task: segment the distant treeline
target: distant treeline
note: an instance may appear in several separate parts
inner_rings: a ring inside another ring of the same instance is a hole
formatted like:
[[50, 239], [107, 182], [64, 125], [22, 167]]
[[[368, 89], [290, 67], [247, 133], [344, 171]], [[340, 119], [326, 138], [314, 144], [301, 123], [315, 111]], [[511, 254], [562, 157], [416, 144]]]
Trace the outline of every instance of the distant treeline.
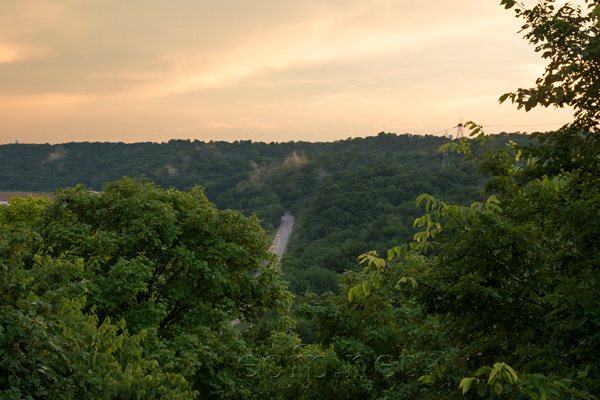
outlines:
[[[450, 151], [445, 158], [438, 148], [450, 140], [444, 137], [386, 133], [382, 132], [375, 136], [324, 143], [297, 142], [269, 143], [246, 141], [227, 142], [172, 140], [167, 143], [113, 143], [13, 144], [0, 146], [1, 169], [0, 174], [0, 191], [18, 191], [52, 192], [60, 187], [70, 187], [82, 184], [91, 190], [101, 190], [105, 182], [118, 180], [124, 176], [135, 178], [144, 177], [160, 186], [188, 190], [197, 185], [203, 187], [208, 199], [221, 209], [229, 208], [243, 211], [247, 215], [256, 214], [266, 231], [273, 231], [285, 209], [291, 210], [297, 221], [283, 267], [292, 290], [297, 293], [310, 289], [318, 293], [337, 290], [338, 274], [347, 269], [357, 269], [357, 255], [373, 249], [382, 251], [397, 244], [410, 241], [414, 233], [412, 223], [419, 213], [414, 204], [415, 197], [423, 193], [439, 196], [457, 204], [467, 204], [479, 200], [484, 178], [477, 174], [472, 164], [462, 162], [462, 156]], [[511, 140], [520, 143], [528, 142], [524, 134], [500, 134], [492, 138], [497, 145]]]

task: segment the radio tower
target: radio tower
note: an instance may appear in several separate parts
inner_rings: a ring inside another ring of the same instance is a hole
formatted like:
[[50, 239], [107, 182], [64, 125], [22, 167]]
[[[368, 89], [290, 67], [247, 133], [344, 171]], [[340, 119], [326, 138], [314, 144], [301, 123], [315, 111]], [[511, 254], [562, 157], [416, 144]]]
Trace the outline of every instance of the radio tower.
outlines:
[[462, 117], [461, 117], [456, 127], [457, 129], [457, 139], [464, 137], [464, 126], [462, 122]]

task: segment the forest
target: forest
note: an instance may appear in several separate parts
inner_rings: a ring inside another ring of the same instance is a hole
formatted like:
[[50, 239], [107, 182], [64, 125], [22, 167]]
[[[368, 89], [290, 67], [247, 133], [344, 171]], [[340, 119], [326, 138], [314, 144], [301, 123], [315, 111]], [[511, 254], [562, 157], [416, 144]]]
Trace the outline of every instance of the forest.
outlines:
[[[294, 237], [281, 265], [292, 290], [297, 295], [309, 289], [319, 294], [337, 290], [338, 275], [346, 269], [357, 269], [357, 257], [366, 251], [377, 249], [381, 251], [412, 239], [414, 234], [413, 221], [420, 214], [413, 201], [421, 193], [432, 193], [463, 205], [479, 200], [485, 179], [457, 153], [439, 151], [440, 147], [451, 139], [435, 136], [399, 135], [381, 132], [377, 136], [350, 139], [331, 143], [289, 143], [171, 141], [167, 143], [68, 143], [59, 145], [13, 144], [0, 146], [0, 156], [5, 161], [2, 177], [25, 177], [25, 183], [3, 178], [1, 190], [30, 190], [36, 192], [55, 192], [63, 184], [82, 185], [91, 190], [102, 190], [106, 179], [118, 180], [125, 176], [149, 181], [161, 187], [187, 191], [199, 185], [208, 199], [219, 209], [237, 210], [247, 216], [256, 215], [267, 234], [275, 230], [285, 210], [289, 209], [295, 216]], [[526, 143], [529, 136], [522, 134], [502, 134], [494, 137], [495, 146], [511, 142]], [[444, 154], [449, 158], [444, 166]]]
[[[522, 33], [549, 64], [532, 88], [518, 89], [499, 98], [527, 111], [537, 107], [572, 107], [574, 121], [550, 133], [487, 135], [477, 122], [466, 123], [470, 137], [452, 141], [443, 137], [385, 133], [329, 143], [290, 142], [286, 143], [171, 141], [167, 143], [69, 143], [58, 145], [0, 145], [2, 191], [53, 192], [53, 198], [15, 198], [0, 210], [0, 397], [8, 399], [152, 398], [456, 399], [597, 399], [600, 395], [600, 274], [600, 103], [599, 4], [587, 0], [588, 9], [546, 0], [529, 9], [511, 0], [502, 0], [502, 5], [524, 21]], [[283, 211], [291, 210], [296, 222], [289, 247], [281, 262], [268, 250]]]

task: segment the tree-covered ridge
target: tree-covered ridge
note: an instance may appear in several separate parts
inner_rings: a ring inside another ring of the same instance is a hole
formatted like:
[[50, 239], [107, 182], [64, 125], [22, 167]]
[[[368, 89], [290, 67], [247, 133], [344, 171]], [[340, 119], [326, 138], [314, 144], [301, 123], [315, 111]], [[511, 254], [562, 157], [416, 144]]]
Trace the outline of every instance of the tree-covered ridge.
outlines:
[[[293, 238], [283, 262], [283, 268], [294, 292], [301, 293], [310, 288], [320, 293], [330, 290], [336, 291], [338, 275], [345, 270], [355, 268], [357, 256], [370, 249], [385, 249], [400, 241], [409, 241], [414, 232], [412, 221], [419, 215], [412, 200], [425, 191], [449, 198], [461, 204], [469, 204], [478, 199], [484, 180], [471, 165], [462, 163], [456, 154], [449, 154], [449, 165], [443, 166], [444, 155], [438, 148], [449, 139], [433, 136], [399, 135], [381, 133], [373, 137], [349, 139], [330, 143], [290, 142], [286, 143], [234, 142], [171, 141], [167, 143], [70, 143], [59, 145], [0, 145], [0, 155], [4, 162], [2, 188], [25, 187], [38, 191], [55, 190], [66, 182], [70, 184], [84, 184], [89, 189], [99, 189], [106, 179], [118, 180], [124, 175], [132, 177], [142, 176], [160, 186], [188, 190], [197, 184], [204, 188], [204, 193], [219, 209], [237, 209], [248, 215], [255, 214], [268, 232], [275, 229], [286, 209], [291, 210], [297, 220]], [[512, 140], [525, 143], [527, 135], [507, 134], [493, 138], [500, 144]]]
[[[52, 192], [60, 187], [71, 187], [81, 183], [91, 190], [100, 190], [105, 182], [118, 180], [124, 176], [135, 178], [142, 176], [163, 187], [173, 187], [180, 190], [188, 190], [197, 185], [204, 187], [207, 197], [216, 202], [223, 192], [243, 182], [252, 182], [265, 173], [272, 176], [269, 186], [283, 185], [278, 195], [283, 195], [282, 202], [298, 200], [302, 197], [287, 193], [295, 187], [285, 187], [286, 169], [296, 171], [298, 167], [308, 163], [305, 174], [316, 168], [322, 174], [329, 174], [340, 170], [359, 167], [370, 155], [388, 152], [411, 154], [400, 163], [424, 161], [431, 163], [435, 157], [420, 158], [436, 154], [441, 162], [437, 144], [444, 142], [442, 137], [387, 134], [381, 133], [376, 136], [343, 140], [329, 143], [317, 143], [299, 142], [269, 143], [247, 141], [235, 142], [208, 142], [181, 140], [172, 140], [167, 143], [71, 143], [53, 145], [45, 144], [12, 144], [0, 146], [0, 158], [4, 167], [0, 173], [1, 191], [15, 191]], [[302, 196], [311, 194], [303, 190]]]
[[[408, 135], [380, 135], [376, 137], [351, 139], [332, 143], [312, 143], [302, 142], [268, 143], [245, 141], [231, 143], [172, 140], [167, 143], [67, 143], [58, 145], [14, 144], [0, 146], [0, 156], [3, 166], [0, 176], [0, 190], [6, 191], [13, 190], [43, 192], [52, 192], [60, 187], [71, 187], [81, 183], [91, 190], [100, 190], [105, 182], [118, 180], [125, 176], [135, 178], [143, 176], [161, 187], [173, 187], [180, 190], [188, 190], [197, 185], [202, 185], [208, 198], [222, 208], [230, 208], [256, 212], [269, 228], [276, 222], [282, 207], [295, 209], [299, 201], [310, 196], [323, 175], [356, 165], [353, 155], [368, 152], [378, 152], [387, 147], [396, 152], [412, 151], [413, 147], [403, 145], [412, 140], [422, 142], [421, 138]], [[438, 138], [430, 138], [426, 141], [441, 140]], [[430, 151], [435, 147], [429, 142]]]

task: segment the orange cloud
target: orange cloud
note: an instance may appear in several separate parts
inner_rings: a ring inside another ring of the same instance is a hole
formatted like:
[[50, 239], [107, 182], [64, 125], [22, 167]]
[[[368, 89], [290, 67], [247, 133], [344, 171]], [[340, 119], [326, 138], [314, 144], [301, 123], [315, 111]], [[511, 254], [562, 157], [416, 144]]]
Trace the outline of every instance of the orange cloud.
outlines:
[[25, 61], [30, 59], [45, 58], [49, 57], [53, 54], [51, 50], [41, 47], [29, 45], [18, 45], [6, 43], [0, 43], [0, 63], [13, 63]]

